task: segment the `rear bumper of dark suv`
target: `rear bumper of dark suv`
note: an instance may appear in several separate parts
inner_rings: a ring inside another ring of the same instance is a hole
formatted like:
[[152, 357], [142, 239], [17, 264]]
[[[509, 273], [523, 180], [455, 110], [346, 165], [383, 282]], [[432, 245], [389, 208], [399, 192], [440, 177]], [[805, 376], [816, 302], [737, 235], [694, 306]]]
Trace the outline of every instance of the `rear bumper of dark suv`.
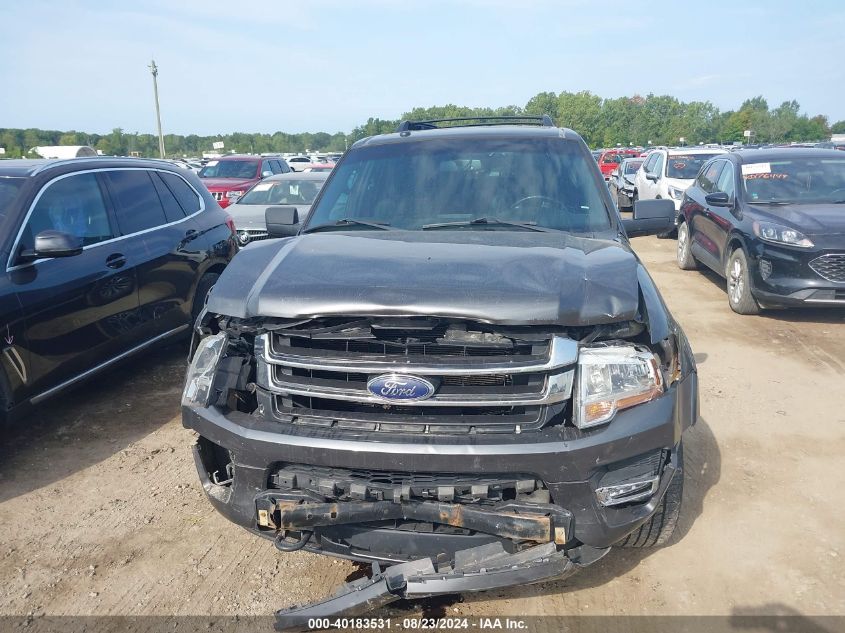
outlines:
[[[653, 514], [677, 468], [681, 434], [697, 419], [697, 374], [690, 373], [655, 400], [621, 412], [605, 427], [573, 434], [571, 428], [557, 426], [531, 432], [454, 437], [428, 437], [356, 433], [344, 436], [319, 429], [297, 428], [271, 419], [215, 408], [183, 408], [183, 424], [201, 435], [195, 449], [196, 465], [210, 501], [226, 518], [262, 536], [274, 539], [278, 526], [267, 514], [289, 502], [315, 504], [306, 507], [329, 512], [324, 521], [301, 512], [290, 533], [311, 532], [305, 549], [362, 561], [398, 563], [502, 541], [510, 553], [514, 551], [511, 531], [500, 536], [484, 516], [465, 517], [462, 510], [472, 507], [461, 494], [498, 495], [497, 502], [479, 506], [494, 511], [515, 508], [510, 489], [526, 491], [538, 503], [515, 511], [529, 518], [543, 514], [562, 530], [548, 539], [568, 548], [580, 545], [606, 549], [640, 526]], [[620, 505], [602, 505], [596, 491], [609, 483], [648, 475], [656, 475], [651, 497]], [[433, 510], [451, 514], [445, 530], [422, 527]], [[324, 505], [343, 491], [344, 503]], [[352, 522], [346, 514], [359, 511], [361, 522]], [[373, 498], [382, 500], [380, 507], [372, 503]]]

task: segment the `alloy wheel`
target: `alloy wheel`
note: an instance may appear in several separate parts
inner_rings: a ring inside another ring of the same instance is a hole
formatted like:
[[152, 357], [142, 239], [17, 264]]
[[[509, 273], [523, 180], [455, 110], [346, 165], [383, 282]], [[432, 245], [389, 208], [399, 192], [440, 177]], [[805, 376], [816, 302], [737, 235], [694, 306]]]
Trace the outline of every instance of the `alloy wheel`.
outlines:
[[737, 258], [734, 258], [731, 263], [728, 280], [728, 288], [729, 296], [732, 302], [737, 304], [742, 300], [744, 292], [744, 275], [741, 261]]

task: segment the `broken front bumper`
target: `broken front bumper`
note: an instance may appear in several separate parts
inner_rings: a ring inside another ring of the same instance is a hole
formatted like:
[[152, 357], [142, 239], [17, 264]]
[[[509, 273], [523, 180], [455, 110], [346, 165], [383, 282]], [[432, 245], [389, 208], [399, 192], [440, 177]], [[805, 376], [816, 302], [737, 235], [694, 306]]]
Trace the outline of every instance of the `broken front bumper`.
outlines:
[[[296, 531], [313, 531], [314, 537], [302, 546], [309, 550], [366, 562], [403, 563], [427, 556], [445, 555], [504, 540], [540, 543], [565, 541], [570, 548], [579, 543], [603, 550], [642, 525], [654, 513], [674, 472], [675, 452], [684, 430], [695, 422], [698, 408], [696, 376], [693, 372], [669, 388], [661, 398], [619, 413], [610, 425], [584, 433], [568, 433], [556, 426], [531, 433], [466, 437], [421, 437], [375, 434], [344, 438], [328, 431], [299, 429], [245, 413], [225, 412], [217, 408], [183, 408], [183, 424], [202, 436], [195, 452], [198, 471], [211, 502], [225, 517], [266, 538], [275, 539], [280, 530], [297, 539]], [[355, 488], [347, 485], [340, 497], [331, 483], [325, 495], [321, 484], [303, 495], [288, 477], [283, 480], [276, 474], [299, 465], [346, 472], [402, 473], [432, 478], [451, 473], [463, 483], [480, 483], [493, 476], [516, 482], [517, 498], [524, 478], [541, 483], [547, 498], [529, 511], [505, 507], [517, 499], [484, 500], [481, 505], [450, 498], [451, 490], [422, 499], [404, 494], [401, 487], [379, 490], [365, 482], [358, 497]], [[668, 463], [644, 498], [635, 503], [612, 505], [598, 499], [612, 474], [624, 479], [632, 461], [654, 454], [669, 455]], [[385, 526], [388, 520], [459, 526], [453, 530], [416, 531]], [[525, 522], [479, 514], [493, 504], [493, 511], [518, 514]], [[333, 511], [362, 513], [360, 523], [330, 518]], [[512, 539], [518, 529], [541, 530], [544, 538]], [[281, 502], [324, 505], [310, 508], [287, 507], [283, 519]], [[316, 523], [317, 515], [329, 517], [324, 524]]]
[[503, 587], [529, 584], [568, 577], [579, 567], [593, 562], [605, 554], [607, 550], [594, 550], [587, 548], [571, 557], [558, 550], [553, 543], [533, 547], [514, 554], [507, 553], [500, 544], [496, 543], [457, 552], [453, 564], [436, 568], [430, 559], [426, 558], [382, 569], [374, 564], [372, 576], [345, 585], [330, 598], [304, 606], [281, 610], [276, 613], [278, 630], [308, 629], [315, 619], [339, 616], [349, 617], [362, 614], [400, 599], [424, 598], [436, 595], [481, 591]]

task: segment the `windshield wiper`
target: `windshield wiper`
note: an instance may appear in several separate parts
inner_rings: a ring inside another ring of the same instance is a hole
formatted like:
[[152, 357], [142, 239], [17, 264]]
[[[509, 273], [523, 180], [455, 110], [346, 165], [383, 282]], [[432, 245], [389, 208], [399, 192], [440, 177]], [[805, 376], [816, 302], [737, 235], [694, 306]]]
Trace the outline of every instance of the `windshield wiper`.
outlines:
[[331, 223], [322, 224], [306, 229], [302, 234], [326, 230], [331, 230], [337, 228], [343, 228], [351, 225], [362, 226], [383, 230], [390, 230], [390, 226], [389, 223], [383, 222], [370, 222], [356, 219], [344, 218]]
[[536, 223], [526, 223], [502, 220], [495, 218], [480, 217], [469, 221], [459, 221], [453, 222], [428, 224], [421, 227], [422, 230], [427, 230], [456, 227], [481, 225], [490, 226], [507, 226], [516, 227], [528, 230], [543, 232], [553, 231], [557, 231], [558, 229], [537, 226]]
[[783, 205], [796, 204], [792, 201], [776, 200], [755, 200], [753, 201], [748, 201], [748, 204], [763, 205]]

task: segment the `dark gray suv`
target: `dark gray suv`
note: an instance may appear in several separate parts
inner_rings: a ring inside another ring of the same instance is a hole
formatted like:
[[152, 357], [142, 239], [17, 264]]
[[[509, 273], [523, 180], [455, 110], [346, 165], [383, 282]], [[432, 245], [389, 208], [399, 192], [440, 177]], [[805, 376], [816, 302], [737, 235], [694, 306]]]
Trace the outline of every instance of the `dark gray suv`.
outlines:
[[[553, 127], [548, 119], [404, 122], [395, 133], [359, 140], [337, 164], [297, 236], [258, 243], [240, 253], [219, 280], [201, 317], [183, 399], [183, 423], [201, 435], [195, 449], [197, 467], [210, 501], [227, 517], [287, 551], [299, 548], [376, 564], [374, 574], [319, 605], [282, 613], [284, 626], [318, 614], [346, 612], [397, 598], [476, 590], [562, 577], [601, 558], [614, 544], [639, 547], [663, 544], [672, 533], [680, 508], [683, 474], [682, 435], [698, 416], [697, 374], [690, 346], [628, 242], [628, 235], [663, 232], [672, 226], [674, 205], [665, 199], [638, 203], [632, 220], [621, 220], [590, 152], [576, 132]], [[277, 236], [299, 220], [294, 210], [278, 206], [267, 210], [268, 228]]]

